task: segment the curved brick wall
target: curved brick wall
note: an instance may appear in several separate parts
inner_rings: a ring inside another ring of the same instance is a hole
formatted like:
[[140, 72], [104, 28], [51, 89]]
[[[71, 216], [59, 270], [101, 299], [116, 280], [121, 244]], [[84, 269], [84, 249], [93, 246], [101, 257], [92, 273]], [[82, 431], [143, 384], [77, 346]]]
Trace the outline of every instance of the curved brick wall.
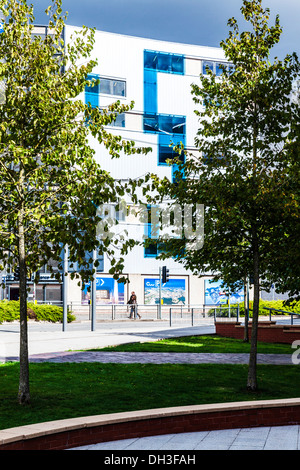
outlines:
[[172, 433], [191, 432], [210, 430], [251, 427], [300, 424], [300, 399], [241, 402], [222, 404], [215, 404], [158, 409], [85, 417], [42, 423], [8, 429], [0, 431], [0, 450], [61, 450], [79, 446], [120, 439]]

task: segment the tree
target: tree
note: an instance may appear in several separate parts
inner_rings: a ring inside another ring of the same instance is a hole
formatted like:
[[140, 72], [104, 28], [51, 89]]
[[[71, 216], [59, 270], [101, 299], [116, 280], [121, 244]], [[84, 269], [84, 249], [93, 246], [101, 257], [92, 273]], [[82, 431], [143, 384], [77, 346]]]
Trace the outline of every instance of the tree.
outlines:
[[[62, 37], [66, 16], [62, 14], [61, 0], [54, 0], [46, 11], [49, 16], [49, 33], [45, 38], [33, 35], [34, 20], [33, 9], [25, 0], [8, 0], [0, 4], [0, 9], [4, 19], [4, 27], [0, 39], [0, 53], [3, 60], [0, 65], [0, 82], [4, 84], [5, 97], [0, 108], [0, 176], [1, 183], [0, 206], [0, 260], [14, 269], [18, 265], [20, 274], [20, 362], [19, 403], [30, 403], [27, 320], [27, 275], [31, 272], [36, 273], [50, 258], [61, 264], [61, 250], [68, 245], [70, 262], [79, 262], [81, 275], [83, 282], [90, 280], [97, 267], [85, 255], [96, 249], [112, 257], [112, 273], [117, 277], [122, 270], [123, 262], [122, 256], [132, 244], [131, 239], [119, 245], [115, 239], [97, 237], [97, 225], [102, 220], [97, 208], [107, 202], [117, 204], [124, 194], [134, 193], [134, 187], [127, 187], [116, 181], [96, 163], [88, 138], [90, 133], [108, 149], [112, 157], [118, 157], [122, 151], [126, 154], [147, 152], [147, 149], [136, 149], [133, 142], [123, 142], [119, 136], [112, 136], [103, 126], [115, 119], [117, 114], [128, 110], [130, 106], [121, 106], [117, 101], [104, 112], [83, 103], [78, 96], [87, 86], [95, 83], [87, 79], [97, 62], [88, 59], [94, 44], [94, 31], [85, 27], [73, 37], [73, 41], [65, 46]], [[118, 246], [121, 250], [121, 257], [116, 261], [115, 253]]]
[[[186, 153], [185, 163], [177, 162], [180, 172], [175, 185], [166, 179], [161, 181], [153, 176], [153, 186], [161, 199], [167, 197], [182, 208], [186, 204], [201, 204], [205, 205], [204, 226], [204, 243], [202, 249], [193, 249], [193, 244], [183, 235], [165, 242], [165, 253], [160, 257], [176, 256], [177, 260], [197, 274], [213, 273], [215, 280], [221, 279], [231, 291], [243, 287], [244, 279], [253, 278], [254, 299], [252, 317], [251, 344], [248, 373], [247, 388], [253, 391], [257, 389], [256, 365], [259, 300], [261, 287], [268, 288], [277, 280], [280, 268], [278, 261], [282, 254], [281, 267], [288, 262], [292, 280], [296, 271], [291, 264], [293, 252], [299, 251], [299, 232], [296, 240], [296, 229], [299, 225], [299, 171], [295, 173], [299, 158], [299, 129], [298, 124], [299, 108], [291, 102], [292, 85], [299, 73], [299, 62], [296, 54], [289, 55], [282, 61], [276, 58], [272, 64], [269, 60], [270, 49], [279, 41], [282, 30], [277, 15], [274, 26], [269, 26], [269, 9], [262, 9], [261, 0], [243, 0], [242, 13], [251, 30], [240, 32], [237, 22], [233, 17], [228, 23], [230, 29], [228, 38], [220, 43], [230, 66], [223, 66], [222, 77], [217, 77], [208, 69], [206, 75], [200, 76], [200, 85], [192, 84], [193, 100], [200, 106], [196, 113], [199, 117], [199, 128], [195, 141], [199, 154]], [[281, 251], [288, 248], [289, 257], [285, 257]]]

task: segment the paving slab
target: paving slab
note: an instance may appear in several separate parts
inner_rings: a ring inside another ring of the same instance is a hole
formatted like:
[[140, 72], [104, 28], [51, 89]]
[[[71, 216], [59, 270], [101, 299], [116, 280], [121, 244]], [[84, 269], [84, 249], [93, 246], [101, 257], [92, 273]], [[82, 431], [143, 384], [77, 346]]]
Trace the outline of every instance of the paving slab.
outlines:
[[162, 450], [166, 451], [171, 450], [193, 450], [197, 451], [210, 450], [278, 450], [300, 450], [299, 441], [299, 424], [292, 426], [283, 426], [224, 430], [174, 434], [170, 434], [163, 436], [154, 436], [142, 438], [121, 440], [74, 448], [71, 450], [122, 450], [126, 451], [135, 450]]

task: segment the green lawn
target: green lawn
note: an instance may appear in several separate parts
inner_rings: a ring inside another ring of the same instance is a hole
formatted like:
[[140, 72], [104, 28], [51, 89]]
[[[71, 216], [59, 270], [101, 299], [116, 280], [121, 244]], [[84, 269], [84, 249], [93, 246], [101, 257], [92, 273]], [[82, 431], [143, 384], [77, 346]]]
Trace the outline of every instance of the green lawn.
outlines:
[[[206, 336], [194, 336], [165, 339], [153, 342], [137, 343], [132, 343], [111, 347], [103, 348], [104, 351], [125, 351], [148, 352], [156, 352], [209, 353], [249, 353], [250, 349], [250, 343], [246, 343], [242, 340], [227, 338], [214, 335], [210, 335]], [[258, 353], [290, 354], [294, 351], [289, 344], [275, 344], [258, 342]]]
[[79, 363], [54, 364], [48, 363], [30, 364], [31, 397], [32, 403], [28, 406], [20, 406], [17, 402], [19, 363], [8, 363], [0, 366], [0, 382], [1, 386], [0, 405], [0, 429], [33, 423], [82, 416], [161, 407], [210, 403], [299, 397], [300, 383], [300, 368], [296, 365], [286, 366], [258, 365], [259, 392], [251, 393], [246, 390], [248, 365], [220, 365], [216, 364], [188, 365], [119, 364]]
[[[299, 397], [300, 383], [300, 367], [296, 365], [283, 366], [275, 365], [258, 365], [258, 378], [259, 390], [255, 393], [248, 392], [246, 388], [248, 365], [203, 364], [199, 365], [175, 364], [156, 365], [152, 364], [128, 364], [74, 363], [56, 364], [50, 363], [30, 364], [31, 406], [20, 406], [17, 401], [19, 370], [19, 363], [0, 364], [0, 429], [33, 423], [89, 415], [154, 408], [210, 403]], [[227, 352], [234, 353], [249, 352], [250, 345], [239, 340], [209, 335], [175, 338], [147, 343], [132, 343], [105, 350], [132, 351], [185, 352]], [[291, 345], [259, 343], [258, 353], [281, 353], [292, 354]]]

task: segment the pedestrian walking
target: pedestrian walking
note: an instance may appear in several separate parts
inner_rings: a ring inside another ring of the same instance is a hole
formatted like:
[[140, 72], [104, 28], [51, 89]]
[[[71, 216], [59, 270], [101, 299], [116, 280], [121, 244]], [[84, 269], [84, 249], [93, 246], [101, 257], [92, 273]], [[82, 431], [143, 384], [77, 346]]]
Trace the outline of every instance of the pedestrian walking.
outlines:
[[136, 316], [138, 316], [140, 320], [141, 316], [138, 312], [138, 308], [137, 299], [136, 295], [134, 291], [132, 291], [130, 298], [128, 302], [128, 303], [131, 307], [130, 308], [130, 316], [127, 318], [133, 319], [131, 318], [136, 318]]

